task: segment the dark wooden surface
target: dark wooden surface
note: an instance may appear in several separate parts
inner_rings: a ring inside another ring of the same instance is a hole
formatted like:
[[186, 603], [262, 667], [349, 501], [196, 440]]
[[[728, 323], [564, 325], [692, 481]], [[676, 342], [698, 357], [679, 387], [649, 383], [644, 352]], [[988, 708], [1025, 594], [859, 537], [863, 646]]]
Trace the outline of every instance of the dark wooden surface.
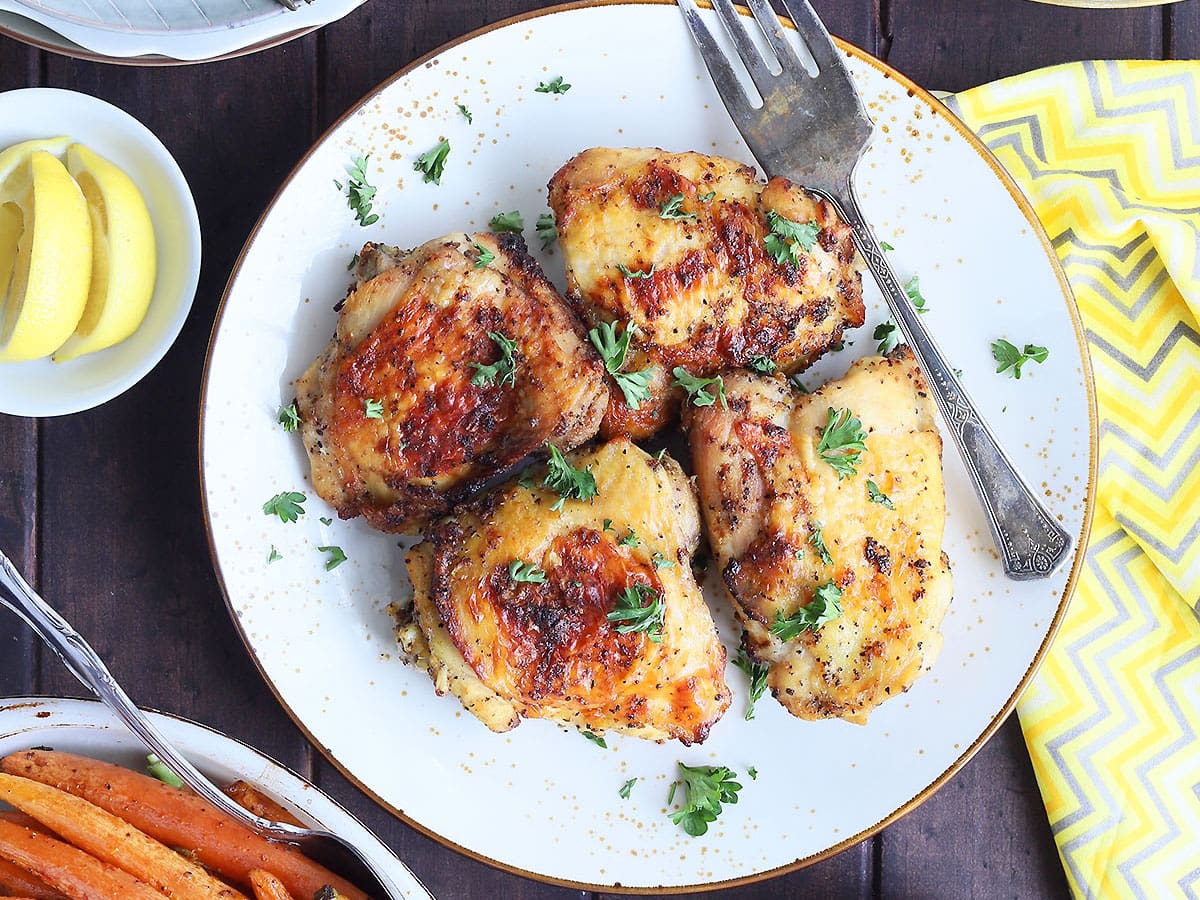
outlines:
[[[439, 898], [566, 898], [583, 894], [504, 873], [459, 855], [378, 809], [314, 752], [280, 708], [239, 642], [212, 571], [199, 505], [196, 416], [204, 351], [225, 281], [242, 243], [270, 197], [304, 151], [343, 110], [408, 61], [469, 30], [548, 4], [532, 0], [371, 0], [350, 16], [314, 35], [250, 57], [211, 64], [150, 70], [85, 62], [42, 52], [0, 36], [0, 90], [41, 85], [83, 90], [120, 106], [148, 125], [175, 155], [197, 196], [206, 255], [195, 306], [178, 342], [154, 372], [124, 396], [88, 413], [40, 421], [0, 416], [0, 544], [34, 583], [93, 644], [138, 702], [192, 717], [252, 744], [308, 776], [355, 812], [396, 849]], [[765, 882], [712, 895], [727, 898], [1028, 898], [1065, 896], [1067, 890], [1019, 729], [1012, 719], [955, 778], [923, 805], [875, 837], [829, 860]], [[1200, 58], [1200, 0], [1134, 10], [1071, 10], [1018, 0], [813, 0], [833, 32], [874, 53], [929, 88], [955, 90], [1048, 64], [1084, 58]], [[12, 616], [0, 611], [0, 697], [30, 693], [79, 696], [82, 689]]]

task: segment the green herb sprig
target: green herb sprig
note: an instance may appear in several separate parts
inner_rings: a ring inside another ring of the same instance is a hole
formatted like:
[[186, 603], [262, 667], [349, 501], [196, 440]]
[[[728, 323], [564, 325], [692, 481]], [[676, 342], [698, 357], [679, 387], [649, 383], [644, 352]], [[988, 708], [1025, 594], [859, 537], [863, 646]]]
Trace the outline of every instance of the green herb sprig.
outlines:
[[777, 612], [775, 621], [770, 628], [770, 633], [785, 641], [792, 640], [806, 630], [817, 632], [825, 624], [841, 617], [843, 612], [840, 602], [844, 592], [831, 581], [817, 587], [812, 602], [799, 608], [792, 616], [784, 617], [781, 612]]
[[993, 356], [998, 366], [995, 372], [1000, 373], [1008, 372], [1015, 379], [1020, 379], [1023, 365], [1031, 361], [1041, 364], [1048, 358], [1048, 349], [1043, 347], [1027, 343], [1022, 351], [1005, 339], [1001, 338], [996, 340], [991, 346]]
[[517, 347], [516, 342], [499, 332], [488, 332], [488, 336], [500, 349], [501, 356], [495, 363], [487, 365], [476, 363], [469, 364], [477, 370], [471, 381], [471, 385], [480, 386], [496, 384], [502, 387], [510, 387], [515, 386], [515, 375], [516, 363], [513, 354]]
[[610, 622], [619, 623], [615, 629], [619, 634], [644, 633], [652, 643], [661, 643], [665, 614], [665, 604], [661, 594], [646, 584], [638, 582], [625, 589], [618, 595], [616, 606], [606, 617]]
[[414, 169], [423, 173], [423, 180], [427, 183], [431, 182], [439, 186], [444, 170], [447, 158], [450, 151], [450, 142], [443, 138], [435, 147], [419, 156], [414, 164]]
[[821, 228], [815, 221], [800, 223], [786, 218], [772, 210], [765, 213], [769, 232], [763, 240], [767, 252], [778, 265], [788, 264], [797, 265], [799, 261], [797, 246], [809, 253], [816, 244]]
[[[719, 396], [723, 409], [728, 409], [723, 379], [720, 375], [710, 378], [704, 378], [693, 376], [682, 366], [677, 366], [672, 370], [675, 380], [672, 386], [683, 388], [694, 406], [699, 407], [711, 406]], [[715, 384], [717, 389], [716, 396], [705, 388]]]
[[723, 804], [736, 804], [742, 785], [736, 781], [736, 773], [724, 766], [707, 766], [689, 767], [680, 762], [679, 767], [685, 791], [683, 808], [669, 815], [671, 820], [691, 836], [701, 836], [707, 832], [709, 824], [717, 819], [723, 810]]
[[866, 434], [860, 420], [847, 408], [835, 410], [829, 407], [827, 421], [822, 432], [817, 448], [818, 456], [837, 471], [840, 480], [855, 475], [865, 447]]
[[347, 171], [347, 181], [345, 185], [335, 179], [334, 183], [339, 191], [346, 190], [349, 208], [354, 212], [356, 221], [362, 226], [368, 226], [378, 221], [379, 215], [372, 213], [372, 202], [377, 192], [376, 188], [369, 184], [366, 168], [369, 157], [355, 156], [352, 164]]

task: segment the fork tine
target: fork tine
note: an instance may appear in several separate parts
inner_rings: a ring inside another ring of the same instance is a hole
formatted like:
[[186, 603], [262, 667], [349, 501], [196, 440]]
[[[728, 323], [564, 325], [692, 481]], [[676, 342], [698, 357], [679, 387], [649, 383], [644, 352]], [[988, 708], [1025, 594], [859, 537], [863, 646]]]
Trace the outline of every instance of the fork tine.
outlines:
[[829, 67], [839, 65], [837, 50], [823, 23], [806, 0], [781, 0], [784, 9], [796, 28], [820, 69], [824, 70]]
[[798, 75], [801, 70], [807, 71], [805, 65], [788, 39], [778, 16], [767, 0], [745, 0], [782, 67], [783, 72]]
[[760, 95], [766, 95], [774, 78], [779, 72], [772, 70], [751, 38], [731, 0], [711, 0], [712, 5], [733, 42], [739, 57], [747, 70]]
[[736, 124], [744, 122], [754, 111], [748, 101], [745, 90], [735, 71], [728, 61], [724, 51], [714, 38], [702, 18], [694, 0], [678, 0], [679, 5], [706, 67], [721, 99]]

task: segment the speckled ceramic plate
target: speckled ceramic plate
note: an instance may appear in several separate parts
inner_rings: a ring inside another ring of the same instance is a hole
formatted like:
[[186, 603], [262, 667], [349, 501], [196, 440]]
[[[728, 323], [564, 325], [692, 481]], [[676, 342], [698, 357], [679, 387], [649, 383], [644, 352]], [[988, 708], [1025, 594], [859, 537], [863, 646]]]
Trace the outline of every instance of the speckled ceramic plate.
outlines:
[[[495, 212], [521, 209], [534, 247], [533, 222], [546, 208], [545, 183], [561, 164], [584, 147], [604, 145], [693, 149], [748, 160], [674, 6], [645, 2], [566, 8], [496, 26], [415, 63], [342, 118], [301, 163], [261, 220], [232, 276], [210, 347], [201, 413], [203, 490], [216, 565], [244, 640], [283, 703], [327, 755], [383, 803], [438, 839], [497, 865], [538, 878], [606, 889], [668, 890], [752, 880], [837, 852], [912, 808], [961, 766], [1008, 714], [1056, 628], [1080, 565], [1076, 556], [1049, 581], [1006, 581], [961, 464], [951, 449], [945, 457], [949, 514], [946, 548], [954, 564], [956, 596], [945, 624], [945, 648], [931, 675], [875, 712], [867, 726], [794, 720], [767, 696], [746, 722], [746, 678], [730, 665], [735, 703], [703, 746], [659, 745], [609, 736], [607, 750], [544, 721], [526, 721], [509, 734], [491, 734], [450, 696], [436, 697], [427, 675], [399, 661], [387, 607], [410, 597], [400, 540], [333, 516], [310, 488], [301, 442], [276, 424], [277, 410], [293, 398], [293, 382], [330, 338], [352, 255], [368, 238], [410, 247], [452, 230], [484, 228]], [[1023, 471], [1083, 548], [1086, 541], [1095, 434], [1088, 363], [1077, 315], [1051, 248], [1022, 196], [988, 155], [936, 101], [860, 51], [844, 48], [879, 130], [859, 175], [864, 207], [893, 251], [901, 278], [918, 275], [930, 309], [926, 320]], [[668, 819], [667, 793], [678, 763], [730, 765], [745, 787], [703, 838], [688, 837]], [[356, 154], [366, 154], [379, 222], [362, 229], [333, 184]], [[1017, 381], [995, 374], [988, 346], [1000, 336], [1047, 345], [1050, 358]], [[874, 352], [871, 330], [886, 315], [872, 286], [868, 323], [806, 378], [811, 383], [842, 373], [854, 357]], [[263, 501], [284, 490], [306, 492], [305, 514], [292, 525], [263, 514]], [[452, 144], [440, 186], [422, 182], [413, 161], [445, 136]], [[711, 581], [706, 590], [728, 648], [737, 644], [724, 597]], [[562, 96], [535, 92], [536, 84], [561, 75], [572, 87]], [[327, 572], [325, 546], [343, 548], [348, 561]], [[540, 256], [552, 278], [563, 283], [561, 256]], [[617, 790], [637, 778], [627, 800]]]
[[[248, 746], [189, 720], [160, 713], [149, 713], [155, 724], [204, 773], [221, 785], [241, 778], [286, 806], [303, 821], [331, 830], [353, 841], [393, 878], [408, 900], [429, 900], [430, 896], [411, 872], [361, 823], [321, 791], [291, 771]], [[35, 747], [47, 747], [107, 761], [141, 771], [145, 761], [145, 748], [108, 708], [98, 701], [32, 697], [0, 699], [0, 756]]]

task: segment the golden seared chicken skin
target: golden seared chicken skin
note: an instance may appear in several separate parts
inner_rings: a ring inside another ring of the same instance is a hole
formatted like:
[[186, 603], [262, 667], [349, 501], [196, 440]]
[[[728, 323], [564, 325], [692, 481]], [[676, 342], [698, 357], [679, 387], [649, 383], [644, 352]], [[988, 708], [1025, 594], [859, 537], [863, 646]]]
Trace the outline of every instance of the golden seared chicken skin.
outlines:
[[689, 564], [700, 540], [699, 512], [691, 485], [673, 459], [653, 457], [622, 438], [593, 449], [575, 451], [558, 459], [594, 479], [595, 496], [562, 498], [552, 470], [541, 466], [432, 524], [424, 542], [411, 550], [406, 560], [415, 591], [410, 624], [400, 627], [401, 646], [430, 672], [439, 693], [450, 692], [493, 731], [508, 731], [526, 717], [549, 719], [595, 733], [609, 730], [658, 741], [677, 739], [687, 745], [702, 741], [731, 702], [723, 677], [727, 657]]
[[549, 181], [549, 203], [554, 212], [567, 275], [567, 293], [590, 329], [606, 324], [637, 328], [621, 369], [626, 373], [648, 372], [644, 398], [613, 390], [602, 426], [601, 436], [623, 434], [640, 440], [673, 421], [682, 392], [673, 386], [676, 366], [699, 378], [752, 364], [793, 374], [839, 342], [844, 329], [864, 323], [860, 268], [850, 229], [826, 201], [780, 177], [761, 184], [753, 168], [725, 158], [652, 149], [596, 148], [584, 151], [565, 164]]
[[943, 639], [939, 630], [953, 593], [949, 561], [941, 549], [946, 515], [940, 445], [927, 385], [908, 348], [902, 345], [887, 356], [857, 360], [844, 378], [809, 395], [797, 394], [781, 379], [737, 372], [726, 379], [728, 410], [715, 406], [684, 413], [703, 512], [711, 544], [744, 631], [743, 644], [751, 659], [767, 667], [771, 692], [792, 714], [804, 719], [841, 718], [861, 724], [878, 704], [906, 690], [936, 659]]
[[528, 254], [519, 235], [459, 234], [438, 238], [408, 252], [369, 243], [360, 254], [357, 283], [341, 306], [333, 340], [296, 383], [302, 438], [311, 462], [313, 488], [345, 518], [361, 515], [378, 530], [412, 533], [548, 442], [574, 448], [595, 435], [608, 399], [604, 370], [571, 311]]

